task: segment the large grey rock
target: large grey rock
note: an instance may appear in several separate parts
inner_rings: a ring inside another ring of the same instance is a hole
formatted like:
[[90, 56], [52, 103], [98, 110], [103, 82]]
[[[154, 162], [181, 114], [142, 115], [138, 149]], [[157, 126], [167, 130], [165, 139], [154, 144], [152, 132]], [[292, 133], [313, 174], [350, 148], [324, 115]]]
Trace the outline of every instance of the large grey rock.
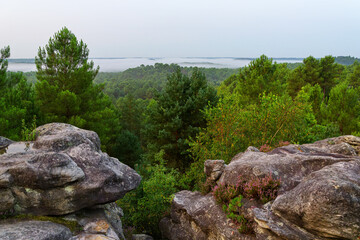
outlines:
[[164, 237], [174, 240], [178, 240], [207, 239], [211, 240], [220, 239], [255, 239], [254, 236], [249, 236], [243, 235], [238, 232], [237, 228], [226, 216], [219, 205], [218, 206], [210, 194], [203, 196], [198, 192], [183, 191], [176, 193], [172, 203], [171, 218], [163, 218], [160, 223], [160, 228]]
[[257, 224], [255, 227], [256, 237], [258, 239], [281, 239], [302, 240], [308, 240], [319, 239], [319, 238], [303, 229], [292, 223], [274, 214], [271, 210], [271, 204], [267, 204], [261, 208], [254, 208], [253, 211], [254, 215], [254, 219]]
[[305, 146], [293, 145], [277, 148], [270, 152], [266, 153], [254, 151], [247, 151], [235, 158], [227, 165], [219, 181], [222, 184], [236, 185], [239, 175], [241, 175], [246, 178], [257, 177], [262, 177], [266, 175], [271, 174], [274, 178], [281, 179], [281, 186], [278, 192], [283, 193], [297, 186], [303, 179], [305, 177], [311, 173], [319, 170], [326, 166], [341, 162], [353, 161], [359, 157], [353, 156], [343, 155], [336, 153], [330, 153], [323, 151], [319, 151], [319, 149], [310, 145]]
[[[12, 151], [0, 155], [0, 187], [3, 194], [0, 197], [0, 212], [14, 209], [16, 213], [30, 213], [40, 215], [60, 215], [70, 213], [86, 207], [115, 201], [120, 198], [126, 193], [139, 185], [141, 178], [133, 169], [104, 153], [100, 149], [100, 140], [95, 132], [80, 129], [68, 124], [58, 123], [52, 123], [37, 128], [37, 140], [30, 144], [13, 143], [8, 146], [8, 151], [14, 146]], [[26, 149], [20, 147], [26, 145]]]
[[0, 226], [0, 239], [3, 240], [68, 240], [72, 235], [70, 230], [66, 227], [62, 225], [46, 221], [20, 221], [22, 222], [10, 223], [2, 223]]
[[72, 239], [86, 239], [92, 236], [96, 235], [97, 237], [101, 236], [107, 239], [108, 238], [119, 240], [120, 239], [125, 239], [123, 232], [121, 218], [123, 216], [123, 212], [121, 208], [116, 205], [118, 204], [114, 203], [110, 203], [102, 205], [97, 205], [90, 208], [84, 209], [72, 214], [67, 215], [65, 219], [76, 221], [83, 227], [83, 231]]
[[[248, 200], [243, 198], [243, 205], [247, 218], [251, 217], [255, 222], [254, 230], [256, 235], [256, 239], [264, 240], [275, 239], [303, 240], [318, 239], [359, 239], [360, 232], [360, 138], [353, 136], [343, 136], [323, 140], [310, 144], [284, 146], [267, 153], [260, 152], [255, 147], [249, 147], [245, 152], [237, 154], [225, 168], [217, 184], [236, 185], [241, 174], [244, 178], [262, 177], [270, 174], [276, 178], [281, 179], [280, 194], [274, 201], [265, 205], [247, 204]], [[215, 203], [211, 195], [202, 196], [198, 193], [183, 191], [176, 194], [172, 205], [171, 216], [161, 220], [160, 226], [163, 234], [170, 239], [246, 239], [246, 237], [237, 235], [229, 235], [227, 229], [231, 228], [232, 223]]]
[[328, 153], [337, 153], [345, 155], [350, 155], [354, 156], [359, 155], [360, 151], [360, 137], [358, 137], [350, 135], [346, 135], [338, 137], [337, 137], [321, 140], [311, 144], [305, 144], [301, 146], [308, 147], [309, 147], [318, 151], [320, 151]]
[[305, 229], [312, 233], [323, 237], [353, 239], [357, 236], [360, 236], [360, 161], [354, 161], [350, 162], [340, 162], [324, 168], [309, 175], [295, 188], [277, 198], [272, 205], [272, 211], [276, 214]]

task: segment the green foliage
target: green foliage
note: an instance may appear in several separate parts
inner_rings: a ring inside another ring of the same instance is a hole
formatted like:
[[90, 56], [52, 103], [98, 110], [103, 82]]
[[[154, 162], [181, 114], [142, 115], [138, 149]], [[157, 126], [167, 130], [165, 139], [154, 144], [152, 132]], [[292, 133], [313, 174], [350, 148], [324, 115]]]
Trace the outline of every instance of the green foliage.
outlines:
[[146, 124], [144, 134], [147, 144], [148, 150], [153, 153], [164, 150], [165, 154], [164, 157], [167, 161], [169, 166], [183, 170], [188, 166], [191, 161], [188, 151], [188, 139], [195, 136], [198, 132], [200, 127], [204, 127], [206, 124], [203, 111], [207, 106], [215, 103], [217, 98], [215, 89], [209, 86], [204, 74], [195, 69], [190, 77], [182, 74], [180, 68], [177, 68], [176, 72], [169, 76], [168, 80], [164, 89], [155, 97], [155, 101], [150, 102], [147, 113]]
[[338, 126], [340, 131], [342, 135], [346, 134], [350, 134], [353, 132], [359, 131], [360, 111], [360, 95], [359, 88], [355, 89], [349, 86], [347, 82], [342, 82], [333, 88], [330, 93], [329, 100], [321, 105], [321, 112], [323, 116], [323, 120], [324, 124], [329, 124], [334, 123]]
[[29, 128], [26, 126], [25, 121], [26, 120], [22, 119], [22, 128], [21, 132], [22, 140], [25, 141], [34, 141], [36, 138], [36, 130], [35, 132], [36, 126], [36, 116], [34, 115], [32, 123], [31, 122], [31, 127]]
[[312, 112], [311, 105], [302, 98], [293, 99], [287, 95], [279, 96], [272, 94], [263, 94], [259, 96], [259, 104], [248, 105], [244, 106], [240, 104], [241, 100], [235, 93], [225, 98], [221, 99], [216, 107], [211, 108], [205, 111], [208, 122], [207, 127], [201, 130], [197, 136], [190, 143], [190, 151], [195, 161], [191, 166], [181, 181], [198, 189], [200, 183], [204, 181], [203, 164], [206, 159], [223, 159], [227, 163], [238, 153], [245, 150], [249, 146], [261, 147], [265, 144], [271, 148], [277, 147], [279, 142], [285, 141], [294, 142], [308, 142], [315, 139], [318, 140], [319, 136], [323, 136], [326, 129], [319, 127]]
[[228, 205], [224, 204], [223, 207], [223, 211], [227, 214], [226, 216], [234, 222], [238, 226], [238, 231], [243, 234], [248, 234], [253, 233], [251, 222], [246, 219], [242, 213], [241, 209], [243, 196], [242, 195], [238, 195], [238, 196], [230, 200], [229, 204]]
[[311, 56], [304, 59], [303, 64], [298, 67], [293, 71], [291, 73], [287, 79], [287, 90], [289, 94], [293, 97], [295, 97], [302, 87], [309, 83], [312, 87], [317, 83], [321, 88], [325, 96], [328, 96], [331, 88], [335, 86], [344, 68], [344, 67], [336, 63], [335, 62], [335, 58], [331, 56], [327, 56], [318, 60]]
[[143, 179], [139, 187], [134, 191], [127, 194], [118, 202], [120, 206], [124, 211], [125, 215], [124, 218], [125, 225], [135, 226], [138, 232], [145, 232], [156, 238], [160, 238], [160, 232], [158, 228], [158, 224], [161, 218], [168, 214], [173, 195], [177, 190], [176, 186], [178, 173], [176, 171], [167, 169], [163, 158], [164, 154], [164, 151], [160, 151], [155, 157], [155, 162], [150, 165], [144, 164], [136, 170], [142, 175]]
[[217, 106], [206, 111], [208, 123], [207, 128], [201, 130], [197, 137], [191, 143], [191, 152], [196, 159], [206, 160], [207, 159], [222, 159], [229, 162], [232, 157], [239, 152], [244, 150], [249, 146], [254, 146], [259, 147], [265, 144], [272, 146], [283, 140], [294, 141], [304, 141], [311, 130], [311, 128], [316, 122], [311, 112], [311, 107], [307, 104], [297, 99], [293, 101], [288, 95], [278, 96], [271, 94], [264, 94], [259, 97], [260, 105], [251, 105], [242, 107], [239, 103], [236, 96], [232, 95], [227, 99], [221, 100]]
[[120, 123], [123, 128], [131, 132], [137, 136], [140, 137], [140, 133], [143, 126], [144, 112], [145, 112], [148, 101], [140, 99], [136, 99], [132, 94], [129, 94], [124, 97], [119, 98], [116, 103], [116, 107], [119, 112]]
[[37, 110], [35, 106], [34, 91], [32, 85], [28, 83], [22, 73], [7, 73], [7, 59], [10, 55], [10, 48], [8, 47], [1, 49], [0, 68], [0, 136], [4, 136], [14, 140], [21, 140], [22, 121], [25, 121], [26, 127], [30, 127], [33, 116], [38, 114]]
[[0, 50], [0, 90], [4, 88], [6, 85], [6, 75], [8, 64], [8, 60], [6, 59], [10, 57], [10, 47], [8, 46], [1, 49]]
[[285, 86], [286, 78], [290, 70], [286, 66], [286, 64], [281, 64], [273, 63], [273, 60], [268, 58], [264, 55], [259, 58], [251, 61], [249, 65], [241, 69], [240, 70], [238, 75], [231, 76], [230, 78], [224, 81], [219, 90], [221, 95], [225, 96], [234, 93], [238, 95], [240, 103], [245, 104], [257, 103], [259, 99], [258, 100], [258, 96], [264, 92], [279, 94], [285, 90]]
[[230, 185], [221, 184], [214, 187], [212, 192], [213, 196], [218, 204], [222, 205], [222, 208], [228, 218], [232, 220], [238, 227], [239, 232], [245, 234], [249, 234], [253, 233], [253, 227], [252, 229], [253, 222], [245, 218], [241, 209], [243, 196], [250, 199], [260, 200], [264, 204], [269, 201], [273, 200], [277, 197], [278, 189], [280, 185], [280, 180], [274, 179], [270, 174], [262, 178], [256, 177], [248, 179], [244, 178], [244, 177], [240, 175], [236, 186]]
[[135, 164], [137, 164], [141, 158], [141, 154], [143, 153], [140, 142], [139, 138], [133, 133], [127, 130], [122, 130], [116, 138], [113, 148], [113, 149], [109, 150], [112, 151], [112, 156], [117, 156], [118, 160], [123, 163], [133, 168], [135, 167]]
[[350, 86], [352, 86], [354, 88], [359, 88], [360, 86], [360, 63], [355, 61], [353, 65], [349, 67], [350, 72], [347, 77], [347, 80]]
[[65, 27], [52, 37], [44, 48], [39, 48], [38, 55], [35, 59], [36, 68], [37, 68], [36, 76], [38, 80], [35, 85], [37, 103], [45, 118], [41, 123], [57, 121], [69, 123], [80, 127], [96, 131], [101, 139], [103, 146], [111, 147], [111, 141], [116, 136], [113, 134], [119, 130], [119, 126], [115, 110], [111, 103], [110, 99], [102, 93], [102, 86], [94, 85], [93, 81], [99, 71], [99, 67], [94, 68], [94, 63], [88, 60], [89, 51], [86, 44], [82, 40], [78, 41], [75, 35]]
[[232, 199], [231, 199], [227, 206], [225, 203], [222, 208], [223, 208], [223, 210], [227, 215], [227, 217], [237, 223], [241, 223], [244, 221], [246, 221], [243, 215], [240, 214], [241, 210], [240, 209], [242, 205], [242, 200], [243, 196], [240, 195], [236, 197]]
[[95, 89], [92, 82], [100, 68], [94, 69], [93, 62], [88, 62], [88, 57], [89, 51], [83, 41], [78, 41], [74, 34], [65, 27], [52, 37], [44, 48], [39, 48], [38, 55], [35, 60], [37, 71], [36, 76], [38, 80], [35, 86], [36, 87], [37, 99], [42, 112], [46, 114], [51, 121], [57, 120], [58, 121], [69, 122], [70, 118], [74, 116], [79, 115], [89, 106], [89, 101]]

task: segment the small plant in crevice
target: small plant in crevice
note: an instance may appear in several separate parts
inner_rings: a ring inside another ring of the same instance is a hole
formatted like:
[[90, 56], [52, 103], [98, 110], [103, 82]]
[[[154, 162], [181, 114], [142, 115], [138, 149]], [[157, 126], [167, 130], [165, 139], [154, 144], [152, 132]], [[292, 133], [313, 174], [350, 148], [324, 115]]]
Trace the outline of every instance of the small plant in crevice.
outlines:
[[278, 144], [273, 145], [273, 146], [266, 141], [266, 143], [261, 146], [260, 145], [259, 151], [264, 152], [269, 152], [276, 148], [286, 146], [290, 144], [290, 142], [288, 141], [279, 141]]
[[281, 182], [279, 179], [274, 179], [271, 174], [269, 174], [262, 178], [257, 177], [253, 177], [249, 179], [245, 179], [241, 174], [238, 178], [237, 187], [239, 192], [245, 196], [246, 198], [253, 199], [258, 199], [264, 204], [275, 199], [277, 196], [279, 187]]
[[223, 184], [220, 184], [214, 187], [213, 188], [212, 193], [214, 198], [217, 203], [222, 205], [222, 209], [226, 214], [226, 216], [234, 222], [238, 227], [238, 231], [242, 234], [250, 234], [254, 233], [253, 226], [254, 222], [252, 219], [248, 219], [244, 216], [242, 206], [242, 202], [243, 196], [250, 199], [256, 200], [260, 200], [264, 204], [267, 202], [274, 200], [277, 196], [279, 187], [281, 182], [279, 179], [274, 179], [271, 174], [261, 178], [259, 177], [252, 177], [248, 179], [241, 175], [238, 178], [236, 186]]
[[249, 234], [253, 233], [252, 221], [247, 219], [242, 213], [242, 208], [241, 210], [243, 197], [242, 195], [238, 195], [238, 196], [230, 200], [231, 201], [227, 204], [223, 204], [222, 207], [223, 210], [226, 214], [227, 218], [231, 219], [238, 227], [238, 229], [239, 233], [244, 234]]
[[264, 145], [260, 146], [259, 151], [262, 152], [270, 152], [272, 149], [272, 147], [265, 143]]
[[212, 191], [213, 196], [218, 204], [227, 204], [234, 198], [239, 194], [239, 192], [236, 186], [230, 185], [221, 184], [216, 186], [215, 186]]

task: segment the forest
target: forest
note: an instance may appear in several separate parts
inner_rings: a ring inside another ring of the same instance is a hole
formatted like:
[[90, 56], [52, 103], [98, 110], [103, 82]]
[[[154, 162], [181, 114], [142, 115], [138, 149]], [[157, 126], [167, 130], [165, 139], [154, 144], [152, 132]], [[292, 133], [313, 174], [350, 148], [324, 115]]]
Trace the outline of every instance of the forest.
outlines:
[[11, 72], [7, 70], [11, 47], [5, 46], [1, 49], [0, 66], [0, 135], [16, 141], [31, 141], [36, 137], [32, 132], [36, 127], [49, 122], [62, 122], [95, 131], [101, 139], [102, 150], [135, 169], [143, 177], [140, 186], [117, 202], [125, 212], [124, 223], [125, 229], [132, 232], [147, 233], [155, 237], [159, 236], [158, 221], [168, 213], [173, 193], [184, 189], [206, 191], [205, 176], [203, 172], [203, 162], [208, 159], [222, 159], [228, 164], [232, 157], [252, 145], [263, 151], [270, 151], [274, 148], [290, 143], [301, 144], [331, 137], [350, 134], [360, 137], [360, 64], [355, 58], [326, 56], [319, 59], [309, 56], [300, 64], [280, 64], [264, 55], [252, 61], [248, 66], [237, 69], [226, 69], [186, 67], [158, 63], [153, 66], [141, 66], [118, 73], [104, 73], [88, 59], [89, 51], [86, 44], [64, 27], [50, 39], [46, 46], [40, 47], [35, 60], [37, 71], [33, 73]]

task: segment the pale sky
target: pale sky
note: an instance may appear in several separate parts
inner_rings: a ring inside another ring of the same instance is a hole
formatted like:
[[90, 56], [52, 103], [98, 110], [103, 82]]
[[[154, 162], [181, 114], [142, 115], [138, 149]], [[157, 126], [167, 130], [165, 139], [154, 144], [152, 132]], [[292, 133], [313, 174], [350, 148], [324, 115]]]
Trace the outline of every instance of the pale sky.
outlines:
[[0, 48], [10, 45], [12, 58], [34, 58], [39, 47], [45, 45], [52, 36], [64, 26], [68, 27], [77, 37], [85, 42], [90, 50], [90, 57], [257, 57], [264, 53], [270, 57], [306, 57], [310, 55], [321, 57], [326, 55], [341, 56], [348, 55], [360, 57], [360, 0], [215, 0], [67, 0], [0, 0]]

